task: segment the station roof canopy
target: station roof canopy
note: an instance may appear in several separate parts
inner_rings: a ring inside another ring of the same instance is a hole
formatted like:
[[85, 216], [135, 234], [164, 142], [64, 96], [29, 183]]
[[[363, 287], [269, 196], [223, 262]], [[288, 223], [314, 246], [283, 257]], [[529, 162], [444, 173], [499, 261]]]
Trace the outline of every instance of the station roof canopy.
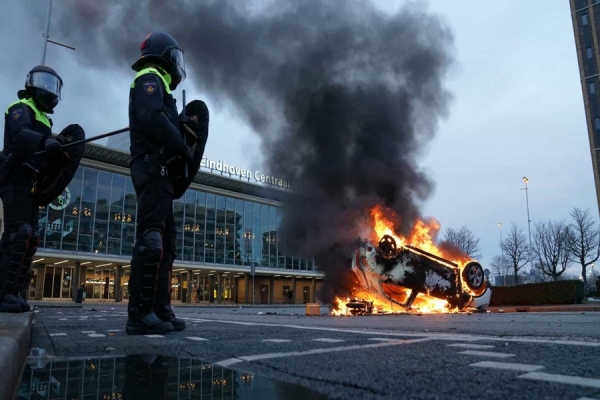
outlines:
[[[199, 171], [194, 179], [194, 183], [239, 193], [258, 197], [275, 201], [284, 202], [285, 196], [289, 195], [289, 190], [271, 188], [267, 186], [252, 183], [239, 179], [230, 178], [230, 177], [203, 171]], [[131, 157], [129, 153], [96, 144], [88, 143], [87, 142], [83, 158], [99, 162], [122, 167], [129, 168]]]

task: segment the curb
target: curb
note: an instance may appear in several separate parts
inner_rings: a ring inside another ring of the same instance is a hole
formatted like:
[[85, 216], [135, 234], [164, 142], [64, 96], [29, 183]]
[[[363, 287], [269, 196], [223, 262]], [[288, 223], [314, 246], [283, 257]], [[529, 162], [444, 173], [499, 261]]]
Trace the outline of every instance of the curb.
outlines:
[[83, 308], [83, 305], [79, 304], [68, 304], [68, 303], [63, 305], [61, 304], [51, 303], [45, 304], [41, 302], [38, 303], [32, 302], [30, 300], [29, 304], [37, 309], [46, 308], [74, 308], [78, 309], [79, 308]]
[[522, 306], [500, 307], [489, 307], [486, 309], [493, 313], [505, 313], [528, 312], [600, 312], [600, 306], [563, 306], [559, 307], [553, 306]]
[[17, 391], [29, 351], [33, 316], [32, 312], [20, 314], [0, 314], [0, 369], [3, 373], [2, 379], [0, 379], [0, 399], [14, 399]]

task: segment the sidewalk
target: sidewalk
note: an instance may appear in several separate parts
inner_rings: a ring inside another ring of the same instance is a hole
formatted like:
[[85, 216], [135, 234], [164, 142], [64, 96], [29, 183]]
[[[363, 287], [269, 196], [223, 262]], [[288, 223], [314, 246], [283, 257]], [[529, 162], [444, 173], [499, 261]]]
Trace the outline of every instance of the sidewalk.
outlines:
[[0, 369], [3, 373], [0, 382], [0, 399], [14, 399], [29, 352], [33, 315], [33, 313], [13, 314], [0, 313]]
[[[246, 308], [290, 308], [294, 307], [301, 308], [305, 308], [306, 304], [302, 303], [290, 304], [285, 303], [263, 304], [227, 303], [190, 303], [172, 302], [172, 307], [183, 308], [237, 308], [241, 307]], [[82, 303], [75, 303], [72, 301], [54, 301], [50, 300], [36, 301], [29, 300], [28, 302], [33, 306], [40, 308], [79, 308], [93, 306], [127, 306], [127, 301], [118, 302], [102, 300], [87, 300]], [[322, 307], [327, 305], [321, 304]]]
[[[565, 305], [514, 306], [490, 306], [486, 309], [493, 313], [535, 312], [600, 312], [600, 302], [589, 302], [589, 303]], [[305, 309], [306, 304], [248, 304], [242, 303], [238, 304], [224, 303], [188, 303], [173, 302], [172, 306], [176, 308], [228, 308], [232, 309], [237, 308], [295, 308]], [[121, 302], [93, 300], [87, 300], [82, 303], [75, 303], [71, 301], [48, 301], [29, 301], [30, 304], [40, 309], [47, 308], [77, 308], [98, 306], [127, 307], [127, 302]], [[322, 307], [326, 307], [329, 305], [317, 303]]]
[[524, 306], [491, 306], [486, 309], [493, 313], [503, 313], [526, 312], [600, 312], [600, 301], [595, 303], [574, 304], [568, 305]]

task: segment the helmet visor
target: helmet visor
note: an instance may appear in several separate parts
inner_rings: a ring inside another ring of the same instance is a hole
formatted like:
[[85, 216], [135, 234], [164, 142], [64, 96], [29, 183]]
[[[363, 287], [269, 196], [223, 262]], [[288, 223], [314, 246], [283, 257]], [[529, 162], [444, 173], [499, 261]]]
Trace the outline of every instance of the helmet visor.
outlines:
[[186, 76], [184, 56], [182, 50], [177, 48], [170, 48], [169, 54], [169, 58], [171, 63], [177, 70], [178, 75], [181, 77], [181, 81], [185, 80]]
[[28, 75], [26, 85], [27, 86], [33, 87], [44, 90], [55, 95], [61, 100], [62, 80], [51, 73], [39, 71], [40, 72], [34, 72]]

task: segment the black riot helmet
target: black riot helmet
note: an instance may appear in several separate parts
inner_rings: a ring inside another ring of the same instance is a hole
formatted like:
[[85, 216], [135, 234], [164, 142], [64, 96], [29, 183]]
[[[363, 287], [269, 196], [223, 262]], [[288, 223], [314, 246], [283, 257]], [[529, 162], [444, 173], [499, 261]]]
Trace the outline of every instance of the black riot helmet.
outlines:
[[171, 77], [170, 89], [175, 90], [178, 85], [186, 78], [185, 66], [184, 61], [183, 52], [178, 43], [172, 36], [164, 32], [157, 31], [148, 35], [141, 44], [141, 57], [132, 65], [132, 69], [139, 72], [145, 64], [152, 63], [164, 69]]
[[19, 98], [31, 97], [40, 111], [47, 113], [53, 113], [53, 110], [61, 99], [61, 93], [63, 82], [61, 78], [54, 69], [44, 65], [38, 65], [28, 73], [25, 84], [25, 89], [18, 92]]

